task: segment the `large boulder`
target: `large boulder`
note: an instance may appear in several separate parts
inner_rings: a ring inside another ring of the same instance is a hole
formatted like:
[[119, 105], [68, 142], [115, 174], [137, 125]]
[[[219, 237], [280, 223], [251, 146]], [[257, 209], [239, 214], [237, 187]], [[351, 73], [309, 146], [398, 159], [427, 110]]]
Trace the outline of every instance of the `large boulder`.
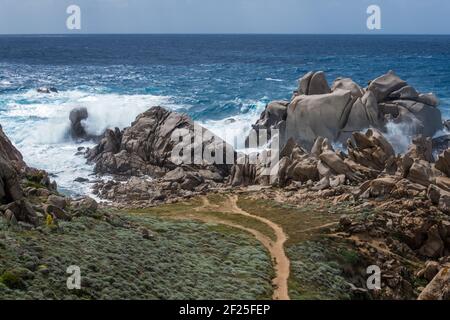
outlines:
[[420, 300], [450, 300], [450, 265], [444, 265], [433, 279], [424, 289], [421, 293], [418, 298]]
[[[212, 168], [223, 176], [227, 176], [231, 166], [226, 164], [227, 152], [234, 158], [234, 152], [233, 148], [217, 136], [199, 125], [194, 126], [194, 123], [188, 116], [167, 110], [161, 107], [153, 107], [138, 116], [131, 126], [121, 131], [117, 129], [115, 131], [107, 130], [97, 146], [87, 152], [88, 161], [95, 164], [94, 172], [102, 174], [110, 174], [130, 176], [137, 176], [148, 175], [154, 177], [159, 177], [183, 164], [186, 171], [195, 171]], [[179, 154], [179, 160], [184, 160], [178, 164], [171, 155], [177, 152], [174, 147], [179, 147], [182, 143], [175, 138], [182, 138], [188, 149], [185, 154]], [[205, 161], [205, 154], [221, 158], [223, 162], [217, 161], [213, 163]], [[200, 145], [193, 137], [201, 134], [203, 138]], [[199, 161], [196, 157], [200, 157]]]
[[317, 72], [310, 72], [305, 75], [299, 80], [299, 84], [298, 93], [304, 95], [309, 95], [326, 94], [331, 92], [331, 90], [326, 79], [324, 72], [319, 71]]
[[[258, 136], [261, 129], [267, 130], [267, 137], [270, 138], [271, 136], [271, 130], [276, 129], [280, 130], [280, 134], [284, 134], [285, 130], [287, 113], [288, 101], [273, 101], [267, 105], [265, 109], [261, 114], [260, 118], [252, 127]], [[255, 147], [253, 146], [249, 146], [249, 137], [247, 137], [246, 145], [250, 147]], [[284, 136], [279, 138], [283, 141]]]
[[85, 139], [89, 136], [88, 135], [83, 125], [82, 121], [86, 120], [88, 117], [88, 112], [87, 108], [83, 107], [72, 109], [69, 116], [70, 123], [71, 121], [70, 131], [71, 137], [76, 140], [79, 139]]
[[294, 98], [288, 106], [286, 128], [286, 138], [293, 138], [302, 146], [308, 149], [311, 148], [316, 138], [320, 136], [335, 142], [339, 137], [340, 130], [344, 128], [347, 119], [354, 101], [351, 95], [350, 91], [340, 89], [331, 93], [316, 95], [300, 95]]
[[370, 82], [368, 90], [373, 92], [378, 102], [385, 100], [390, 94], [399, 90], [407, 85], [407, 83], [396, 75], [393, 71], [389, 71], [388, 73], [377, 78]]
[[[298, 89], [289, 104], [285, 114], [284, 109], [285, 103], [281, 104], [275, 102], [270, 105], [255, 126], [256, 129], [276, 127], [280, 130], [281, 143], [286, 143], [291, 137], [304, 148], [309, 149], [317, 137], [322, 136], [332, 142], [344, 143], [355, 132], [363, 131], [369, 128], [374, 128], [387, 133], [389, 121], [400, 126], [403, 135], [412, 136], [420, 134], [426, 137], [433, 137], [443, 126], [440, 110], [436, 107], [440, 101], [432, 94], [421, 94], [391, 71], [370, 82], [368, 89], [363, 89], [349, 78], [337, 78], [330, 89], [323, 72], [309, 72], [300, 79]], [[270, 108], [280, 112], [269, 112]]]
[[350, 91], [353, 96], [357, 97], [362, 98], [364, 94], [364, 90], [356, 83], [353, 80], [349, 78], [337, 78], [334, 82], [332, 86], [331, 91], [334, 91], [338, 89], [341, 89]]

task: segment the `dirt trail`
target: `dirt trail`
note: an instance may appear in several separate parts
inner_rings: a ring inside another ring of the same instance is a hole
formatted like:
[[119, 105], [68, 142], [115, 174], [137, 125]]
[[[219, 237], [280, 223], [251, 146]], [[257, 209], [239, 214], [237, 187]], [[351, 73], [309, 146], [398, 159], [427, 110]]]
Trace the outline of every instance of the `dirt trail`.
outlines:
[[281, 227], [270, 220], [247, 212], [240, 208], [237, 204], [238, 196], [231, 196], [220, 206], [214, 205], [210, 203], [207, 197], [202, 197], [203, 205], [195, 210], [198, 211], [214, 208], [221, 208], [220, 212], [243, 215], [259, 221], [267, 225], [274, 231], [276, 238], [275, 242], [260, 232], [253, 229], [222, 220], [216, 219], [209, 219], [209, 221], [213, 221], [241, 229], [253, 234], [257, 240], [261, 242], [266, 248], [268, 250], [275, 265], [275, 271], [276, 275], [273, 281], [275, 289], [273, 295], [273, 300], [289, 300], [288, 287], [288, 281], [290, 270], [290, 262], [285, 253], [284, 248], [284, 244], [287, 240], [287, 236]]

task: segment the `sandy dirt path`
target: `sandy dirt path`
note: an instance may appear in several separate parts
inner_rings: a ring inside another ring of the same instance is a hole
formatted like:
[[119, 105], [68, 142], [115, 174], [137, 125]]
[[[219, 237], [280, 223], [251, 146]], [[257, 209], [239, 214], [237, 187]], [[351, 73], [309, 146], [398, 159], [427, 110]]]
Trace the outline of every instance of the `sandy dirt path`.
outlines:
[[290, 272], [290, 262], [285, 253], [284, 246], [287, 239], [287, 236], [281, 227], [270, 220], [247, 212], [239, 207], [237, 203], [239, 197], [235, 196], [229, 196], [225, 202], [219, 206], [210, 203], [207, 197], [202, 197], [203, 205], [197, 208], [197, 211], [212, 209], [216, 210], [220, 209], [221, 212], [242, 215], [257, 220], [265, 224], [271, 228], [276, 236], [275, 241], [273, 241], [268, 237], [260, 232], [234, 223], [216, 219], [210, 220], [244, 230], [254, 235], [256, 239], [262, 243], [269, 252], [274, 263], [275, 272], [276, 276], [273, 280], [274, 289], [273, 298], [275, 300], [289, 300], [288, 285], [288, 280]]

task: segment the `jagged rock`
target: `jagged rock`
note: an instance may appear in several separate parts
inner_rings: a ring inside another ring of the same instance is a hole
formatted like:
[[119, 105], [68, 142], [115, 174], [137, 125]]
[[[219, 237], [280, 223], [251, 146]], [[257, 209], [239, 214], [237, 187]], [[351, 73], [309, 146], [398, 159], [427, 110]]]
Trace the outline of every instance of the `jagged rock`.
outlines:
[[393, 190], [395, 186], [398, 181], [395, 178], [391, 177], [383, 177], [385, 178], [380, 178], [372, 180], [369, 187], [371, 197], [379, 197], [384, 196], [390, 194]]
[[325, 177], [321, 179], [312, 189], [316, 191], [320, 191], [330, 187], [330, 179], [329, 177]]
[[[440, 154], [450, 147], [450, 135], [446, 134], [448, 135], [443, 135], [432, 139], [432, 149], [436, 151], [436, 152]], [[450, 129], [446, 127], [448, 131]]]
[[412, 144], [410, 145], [406, 154], [409, 157], [413, 159], [417, 159], [426, 161], [430, 163], [434, 161], [433, 156], [433, 150], [432, 139], [429, 137], [425, 137], [421, 135], [417, 136], [415, 136], [412, 141]]
[[450, 214], [450, 194], [446, 193], [445, 194], [441, 194], [441, 197], [440, 197], [438, 206], [440, 210], [446, 214]]
[[442, 190], [435, 185], [434, 184], [430, 184], [427, 190], [427, 196], [428, 198], [433, 204], [438, 205], [441, 197]]
[[20, 185], [18, 175], [10, 163], [0, 155], [0, 203], [8, 203], [14, 201], [19, 200], [23, 198], [23, 191]]
[[188, 172], [184, 171], [182, 167], [177, 167], [177, 168], [169, 172], [165, 175], [163, 179], [167, 181], [173, 182], [177, 182], [179, 183], [181, 188], [187, 190], [192, 190], [196, 187], [203, 183], [203, 177], [201, 176], [197, 173]]
[[[263, 129], [267, 130], [268, 138], [271, 138], [271, 129], [280, 129], [283, 133], [285, 130], [285, 125], [287, 114], [287, 107], [290, 103], [287, 101], [273, 101], [267, 105], [265, 109], [262, 113], [259, 120], [252, 126], [256, 134], [258, 134], [259, 130]], [[249, 138], [247, 136], [247, 146], [249, 142]], [[284, 138], [279, 138], [282, 140]]]
[[423, 246], [419, 249], [419, 253], [424, 256], [431, 258], [438, 258], [442, 256], [444, 251], [445, 245], [443, 241], [440, 236], [439, 230], [437, 225], [434, 225], [428, 230], [427, 235], [427, 240]]
[[450, 266], [445, 264], [441, 269], [437, 275], [433, 279], [424, 289], [419, 296], [418, 300], [450, 300]]
[[[161, 177], [165, 173], [174, 169], [181, 164], [172, 162], [172, 152], [175, 146], [179, 146], [179, 142], [172, 138], [172, 134], [178, 129], [184, 131], [176, 131], [190, 141], [194, 134], [194, 122], [187, 116], [166, 110], [160, 107], [153, 107], [138, 116], [131, 126], [121, 131], [107, 131], [97, 146], [87, 152], [87, 160], [95, 164], [94, 172], [102, 174], [108, 173], [117, 175], [136, 176], [148, 175], [154, 177]], [[230, 153], [234, 158], [234, 151], [232, 147], [206, 129], [199, 126], [200, 133], [206, 137], [198, 147], [195, 142], [190, 147], [195, 150], [198, 157], [222, 149], [223, 153], [215, 155], [218, 157], [222, 155], [223, 163], [227, 157], [226, 152]], [[185, 155], [180, 155], [180, 159], [186, 160], [193, 163], [188, 168], [194, 172], [200, 169], [206, 169], [210, 166], [214, 167], [223, 176], [228, 175], [231, 166], [217, 162], [211, 165], [203, 162], [194, 164], [195, 159], [184, 159]]]
[[395, 152], [392, 146], [377, 129], [368, 129], [365, 134], [358, 132], [354, 132], [351, 139], [347, 140], [347, 145], [349, 158], [355, 162], [364, 166], [370, 168], [380, 171], [385, 170], [387, 162], [395, 157]]
[[372, 127], [378, 128], [382, 127], [382, 121], [380, 112], [378, 107], [377, 102], [375, 97], [371, 91], [367, 91], [362, 98], [357, 98], [351, 106], [351, 110], [349, 114], [344, 127], [342, 128], [341, 133], [340, 141], [343, 141], [344, 137], [350, 135], [354, 132], [363, 130]]
[[[250, 185], [255, 183], [256, 179], [256, 165], [249, 162], [248, 156], [241, 154], [238, 157], [245, 160], [237, 160], [238, 164], [233, 165], [231, 171], [230, 176], [231, 186], [245, 186]], [[285, 167], [282, 163], [279, 168], [283, 168]], [[282, 172], [284, 169], [279, 170]]]
[[425, 268], [419, 271], [417, 274], [418, 277], [422, 277], [429, 281], [433, 281], [432, 280], [438, 273], [440, 269], [440, 265], [438, 262], [434, 261], [427, 261], [425, 264]]
[[443, 152], [443, 153], [439, 155], [437, 162], [436, 160], [435, 168], [439, 170], [444, 173], [447, 177], [450, 177], [450, 149], [448, 149]]
[[432, 181], [433, 173], [431, 164], [429, 162], [422, 160], [415, 160], [413, 164], [409, 170], [409, 173], [407, 177], [410, 181], [420, 184], [424, 186], [428, 186]]

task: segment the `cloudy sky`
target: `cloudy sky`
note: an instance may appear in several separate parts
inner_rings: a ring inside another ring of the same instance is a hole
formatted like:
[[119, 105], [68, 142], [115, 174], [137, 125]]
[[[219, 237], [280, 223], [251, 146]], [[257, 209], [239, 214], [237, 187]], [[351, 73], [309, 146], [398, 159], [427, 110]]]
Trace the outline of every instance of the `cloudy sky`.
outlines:
[[[339, 33], [450, 34], [450, 1], [446, 0], [0, 0], [0, 34], [57, 33], [218, 33]], [[382, 31], [369, 31], [366, 26], [367, 14], [367, 7], [373, 3], [381, 7]], [[81, 7], [81, 30], [70, 30], [66, 29], [67, 7], [73, 3]]]

